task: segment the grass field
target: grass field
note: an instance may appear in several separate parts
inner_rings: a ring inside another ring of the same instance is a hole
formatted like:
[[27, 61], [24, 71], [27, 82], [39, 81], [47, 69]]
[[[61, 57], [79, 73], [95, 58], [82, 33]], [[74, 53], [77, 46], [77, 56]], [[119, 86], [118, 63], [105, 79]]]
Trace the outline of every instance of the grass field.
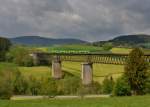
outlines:
[[[119, 76], [123, 71], [123, 66], [119, 65], [115, 65], [103, 64], [94, 64], [93, 67], [93, 76], [95, 81], [102, 82], [105, 76], [110, 75], [111, 75], [115, 78]], [[31, 76], [31, 75], [37, 78], [46, 77], [51, 77], [51, 67], [48, 67], [42, 66], [40, 67], [19, 67], [19, 69], [22, 73], [24, 75], [27, 77]], [[75, 76], [80, 77], [81, 75], [81, 63], [75, 62], [64, 62], [63, 61], [62, 66], [63, 71], [70, 73], [68, 74], [73, 74]]]
[[[111, 75], [115, 78], [121, 75], [124, 70], [124, 67], [122, 65], [118, 65], [104, 64], [94, 64], [93, 67], [93, 76], [95, 81], [102, 82], [105, 77], [109, 75]], [[81, 63], [75, 62], [64, 62], [63, 65], [63, 70], [64, 70], [75, 75], [80, 77], [81, 75]]]
[[146, 95], [148, 96], [142, 96], [126, 97], [120, 97], [104, 98], [100, 98], [84, 99], [60, 99], [42, 100], [32, 100], [16, 101], [0, 100], [0, 107], [150, 107], [150, 96]]
[[[62, 53], [67, 52], [88, 52], [86, 53], [93, 52], [106, 52], [102, 47], [91, 46], [87, 45], [61, 45], [63, 46], [57, 45], [59, 46], [44, 47], [39, 47], [35, 49], [37, 49], [44, 52], [50, 52], [54, 53], [52, 52], [56, 53], [54, 52], [58, 53], [57, 52], [61, 53], [62, 51]], [[117, 53], [128, 53], [133, 49], [127, 48], [113, 48], [109, 51], [107, 52]], [[150, 52], [150, 50], [146, 50], [147, 53], [147, 51]]]
[[[93, 76], [95, 81], [102, 82], [105, 76], [110, 75], [111, 75], [115, 78], [116, 78], [121, 75], [121, 74], [124, 70], [123, 71], [123, 66], [121, 65], [104, 64], [103, 64], [94, 64], [93, 67]], [[96, 51], [102, 51], [102, 48], [100, 47], [91, 46], [83, 45], [65, 45], [61, 46], [45, 47], [39, 47], [37, 48], [45, 52], [53, 51], [57, 51], [57, 50], [65, 52], [63, 51], [67, 50], [79, 50]], [[19, 67], [19, 70], [27, 77], [31, 75], [36, 77], [38, 78], [47, 76], [51, 76], [51, 68], [49, 67]], [[62, 66], [64, 71], [72, 74], [78, 77], [82, 76], [81, 75], [81, 63], [77, 62], [63, 62]], [[132, 49], [122, 48], [114, 48], [110, 51], [113, 53], [129, 53], [131, 50]]]
[[[44, 52], [55, 52], [53, 53], [58, 52], [63, 52], [61, 53], [66, 52], [88, 52], [86, 53], [91, 52], [106, 52], [102, 47], [91, 46], [87, 45], [61, 45], [63, 46], [57, 45], [59, 46], [44, 47], [39, 47], [35, 49], [37, 49]], [[117, 53], [124, 53], [129, 54], [127, 53], [131, 52], [132, 49], [130, 48], [121, 48], [115, 47], [113, 48], [109, 51], [107, 52]], [[146, 53], [150, 53], [150, 49], [144, 49], [143, 51]]]
[[81, 45], [67, 45], [57, 46], [53, 46], [48, 48], [48, 52], [57, 53], [64, 53], [68, 52], [73, 53], [78, 52], [83, 53], [96, 52], [100, 52], [104, 51], [102, 47], [98, 47], [87, 45], [83, 45], [85, 44]]
[[51, 77], [51, 68], [49, 67], [41, 66], [39, 67], [19, 67], [19, 69], [24, 76], [27, 77], [33, 76], [37, 78], [46, 77]]
[[[102, 82], [105, 77], [109, 75], [111, 75], [115, 78], [116, 78], [121, 75], [124, 70], [124, 67], [121, 65], [104, 64], [94, 64], [93, 67], [93, 76], [95, 81]], [[19, 67], [19, 69], [24, 75], [28, 77], [29, 76], [31, 75], [34, 76], [38, 78], [48, 76], [50, 77], [51, 75], [51, 68], [49, 67]], [[48, 49], [48, 47], [44, 47], [38, 48], [44, 51], [48, 51], [49, 49], [52, 50], [59, 50], [61, 51], [70, 49], [68, 50], [76, 49], [74, 50], [78, 49], [76, 50], [82, 50], [86, 49], [87, 50], [92, 50], [90, 49], [97, 51], [95, 50], [100, 51], [103, 49], [101, 48], [100, 48], [92, 46], [86, 46], [82, 45], [84, 46], [78, 45], [67, 45], [63, 46], [58, 46], [52, 47]], [[75, 76], [80, 77], [81, 75], [81, 63], [77, 62], [63, 62], [62, 65], [63, 72], [64, 71], [74, 75]], [[132, 49], [122, 48], [114, 48], [110, 51], [113, 53], [129, 53], [131, 50]]]
[[128, 53], [133, 49], [125, 48], [112, 48], [111, 51], [113, 53]]

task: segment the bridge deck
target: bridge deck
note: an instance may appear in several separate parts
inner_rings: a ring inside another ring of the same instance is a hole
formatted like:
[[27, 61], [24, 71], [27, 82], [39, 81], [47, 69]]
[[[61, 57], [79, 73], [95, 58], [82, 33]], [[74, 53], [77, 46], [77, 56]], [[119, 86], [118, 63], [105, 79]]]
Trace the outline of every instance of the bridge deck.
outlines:
[[[128, 58], [128, 54], [123, 54], [107, 53], [93, 53], [89, 54], [88, 52], [88, 54], [84, 53], [70, 53], [72, 54], [68, 53], [33, 53], [36, 54], [39, 58], [39, 60], [47, 59], [54, 60], [64, 61], [79, 62], [85, 62], [98, 63], [109, 64], [113, 64], [124, 65], [126, 62]], [[150, 63], [150, 54], [145, 54], [144, 56], [146, 61]]]

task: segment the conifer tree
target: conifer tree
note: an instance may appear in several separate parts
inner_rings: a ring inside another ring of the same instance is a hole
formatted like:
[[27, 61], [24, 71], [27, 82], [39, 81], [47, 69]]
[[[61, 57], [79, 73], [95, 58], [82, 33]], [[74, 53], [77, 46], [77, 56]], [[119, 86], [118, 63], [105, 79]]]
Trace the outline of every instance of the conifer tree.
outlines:
[[131, 87], [131, 89], [134, 95], [145, 94], [143, 93], [145, 86], [148, 76], [148, 71], [147, 73], [148, 67], [148, 62], [147, 64], [145, 57], [144, 59], [144, 54], [141, 49], [137, 48], [134, 49], [130, 52], [128, 60], [126, 65], [125, 66], [125, 76], [127, 77], [129, 84]]

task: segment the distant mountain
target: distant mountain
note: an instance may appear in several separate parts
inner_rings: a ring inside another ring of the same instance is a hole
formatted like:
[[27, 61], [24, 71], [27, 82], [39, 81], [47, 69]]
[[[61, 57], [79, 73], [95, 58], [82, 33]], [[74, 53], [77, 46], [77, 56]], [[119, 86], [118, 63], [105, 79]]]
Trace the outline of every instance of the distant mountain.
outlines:
[[87, 43], [89, 42], [77, 39], [68, 39], [70, 38], [64, 39], [56, 39], [43, 37], [37, 36], [22, 36], [20, 37], [10, 38], [11, 42], [15, 44], [30, 45], [42, 46], [57, 45], [72, 44], [80, 44]]
[[150, 35], [140, 34], [136, 34], [138, 35], [122, 35], [115, 38], [111, 40], [105, 41], [101, 41], [95, 42], [92, 44], [99, 46], [101, 46], [107, 43], [111, 43], [112, 45], [120, 47], [119, 46], [123, 47], [121, 46], [131, 46], [129, 47], [136, 46], [148, 46], [150, 43]]

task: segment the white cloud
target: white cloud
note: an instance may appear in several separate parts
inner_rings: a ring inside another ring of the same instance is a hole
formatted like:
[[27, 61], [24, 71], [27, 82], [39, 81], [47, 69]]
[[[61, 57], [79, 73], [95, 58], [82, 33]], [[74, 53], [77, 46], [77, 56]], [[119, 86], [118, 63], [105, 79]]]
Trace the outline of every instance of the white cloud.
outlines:
[[85, 39], [93, 41], [96, 40], [104, 40], [120, 35], [118, 34], [143, 33], [150, 33], [150, 24], [149, 20], [150, 12], [149, 14], [150, 4], [150, 0], [85, 0], [29, 0], [0, 0], [0, 35], [5, 35], [10, 37], [14, 36], [27, 35], [37, 35], [62, 38], [64, 37]]

